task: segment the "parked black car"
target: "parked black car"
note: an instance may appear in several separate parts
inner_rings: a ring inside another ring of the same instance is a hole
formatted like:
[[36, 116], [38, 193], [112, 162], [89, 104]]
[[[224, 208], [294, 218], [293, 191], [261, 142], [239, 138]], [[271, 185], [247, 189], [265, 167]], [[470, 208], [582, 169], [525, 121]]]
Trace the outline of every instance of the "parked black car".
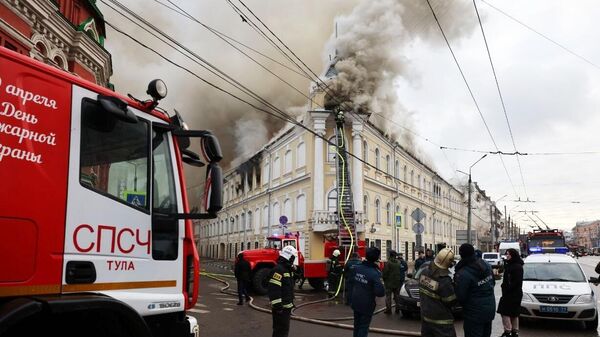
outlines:
[[[430, 262], [425, 262], [414, 275], [409, 273], [407, 278], [400, 291], [400, 310], [402, 313], [403, 317], [409, 318], [414, 315], [420, 315], [420, 302], [419, 285], [418, 280], [422, 270], [427, 267], [428, 267]], [[457, 303], [452, 309], [454, 316], [459, 317], [462, 312], [462, 307]], [[450, 268], [450, 276], [452, 277], [454, 272], [454, 268]]]

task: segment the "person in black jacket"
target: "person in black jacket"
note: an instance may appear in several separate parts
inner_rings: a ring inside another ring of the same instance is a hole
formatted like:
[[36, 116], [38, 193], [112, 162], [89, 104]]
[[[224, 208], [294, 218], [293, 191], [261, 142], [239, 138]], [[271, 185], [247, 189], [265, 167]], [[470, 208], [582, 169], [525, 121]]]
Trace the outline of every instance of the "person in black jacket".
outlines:
[[418, 258], [415, 260], [414, 265], [414, 269], [413, 273], [416, 274], [417, 272], [425, 261], [426, 261], [425, 258], [424, 253], [421, 249], [418, 253]]
[[361, 263], [360, 257], [357, 252], [353, 252], [350, 258], [344, 266], [345, 291], [345, 305], [351, 305], [352, 294], [353, 290], [354, 278], [354, 270], [355, 266]]
[[474, 247], [470, 244], [464, 244], [460, 246], [459, 251], [461, 258], [460, 262], [456, 265], [454, 278], [456, 295], [463, 308], [464, 325], [464, 337], [490, 337], [491, 334], [492, 322], [495, 316], [496, 305], [494, 292], [495, 280], [490, 265], [480, 258], [476, 256]]
[[251, 299], [250, 298], [247, 291], [250, 280], [251, 267], [248, 261], [245, 260], [242, 252], [240, 252], [234, 268], [234, 272], [237, 282], [237, 288], [239, 300], [237, 304], [242, 306], [244, 296], [247, 302]]
[[523, 276], [523, 262], [516, 250], [511, 248], [506, 250], [506, 255], [505, 266], [502, 285], [502, 296], [499, 303], [497, 312], [501, 314], [504, 328], [504, 332], [501, 337], [518, 337], [519, 325], [520, 306], [523, 294], [522, 290]]
[[285, 246], [279, 253], [278, 264], [271, 270], [268, 286], [268, 294], [272, 310], [273, 326], [273, 337], [287, 337], [289, 332], [290, 319], [291, 315], [291, 310], [294, 306], [293, 302], [294, 296], [294, 284], [293, 267], [297, 254], [297, 250], [292, 246]]
[[354, 337], [367, 337], [370, 324], [376, 306], [375, 297], [384, 297], [385, 291], [381, 277], [381, 273], [376, 262], [379, 260], [381, 252], [377, 247], [369, 247], [366, 252], [366, 260], [354, 267], [354, 282], [352, 296], [352, 302], [351, 306], [354, 312]]

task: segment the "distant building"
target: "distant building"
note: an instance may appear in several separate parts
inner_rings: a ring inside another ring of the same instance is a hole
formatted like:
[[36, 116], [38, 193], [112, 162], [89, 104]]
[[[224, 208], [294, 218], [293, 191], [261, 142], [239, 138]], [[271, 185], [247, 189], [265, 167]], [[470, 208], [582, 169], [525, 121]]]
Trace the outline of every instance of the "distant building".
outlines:
[[[288, 218], [287, 231], [300, 233], [300, 249], [308, 259], [324, 259], [324, 240], [335, 240], [339, 227], [337, 215], [338, 190], [336, 184], [336, 147], [328, 146], [324, 140], [298, 126], [291, 126], [281, 132], [250, 159], [225, 173], [224, 206], [217, 219], [199, 222], [196, 227], [200, 255], [223, 259], [232, 259], [239, 250], [262, 247], [268, 235], [281, 230], [278, 219], [284, 215]], [[348, 114], [345, 120], [345, 137], [347, 141], [347, 150], [379, 170], [374, 169], [356, 158], [348, 157], [354, 208], [359, 221], [357, 225], [358, 239], [366, 241], [367, 245], [380, 247], [384, 259], [390, 249], [395, 249], [409, 260], [414, 260], [418, 246], [413, 228], [415, 222], [410, 216], [417, 207], [424, 212], [422, 243], [425, 248], [437, 248], [443, 245], [457, 249], [456, 230], [466, 230], [466, 203], [464, 194], [439, 176], [437, 172], [411, 154], [401, 145], [385, 136], [382, 131], [361, 117]], [[302, 124], [334, 143], [334, 114], [313, 104], [311, 110], [305, 113]], [[323, 94], [317, 92], [312, 99], [323, 106]], [[396, 224], [396, 216], [401, 216], [401, 222]]]
[[0, 0], [0, 46], [4, 47], [64, 70], [105, 87], [111, 87], [109, 80], [112, 73], [112, 66], [111, 55], [103, 47], [106, 34], [103, 16], [96, 6], [95, 0], [31, 0], [27, 1], [7, 0]]
[[600, 247], [600, 219], [595, 221], [587, 222], [578, 222], [573, 229], [573, 235], [575, 243], [580, 246], [590, 249], [594, 247]]

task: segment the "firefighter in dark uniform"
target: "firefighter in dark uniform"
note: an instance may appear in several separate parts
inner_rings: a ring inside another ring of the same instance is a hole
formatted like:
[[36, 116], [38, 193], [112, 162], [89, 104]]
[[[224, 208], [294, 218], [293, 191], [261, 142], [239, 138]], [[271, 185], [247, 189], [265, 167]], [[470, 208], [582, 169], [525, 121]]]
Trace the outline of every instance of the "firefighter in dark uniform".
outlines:
[[456, 333], [454, 327], [454, 319], [451, 308], [457, 301], [452, 281], [448, 270], [454, 262], [454, 252], [449, 248], [444, 248], [438, 253], [433, 262], [429, 262], [429, 264], [422, 272], [419, 279], [419, 284], [421, 307], [421, 337], [456, 337]]
[[339, 257], [341, 253], [338, 249], [335, 249], [332, 254], [331, 258], [327, 261], [328, 283], [328, 297], [335, 297], [338, 291], [339, 286], [340, 282], [340, 278], [343, 272], [343, 267], [339, 260]]
[[278, 264], [271, 270], [268, 286], [268, 293], [271, 306], [273, 322], [273, 337], [287, 337], [289, 330], [291, 311], [294, 305], [293, 302], [294, 297], [293, 290], [295, 282], [293, 272], [293, 267], [297, 254], [297, 250], [292, 246], [285, 246], [279, 253]]

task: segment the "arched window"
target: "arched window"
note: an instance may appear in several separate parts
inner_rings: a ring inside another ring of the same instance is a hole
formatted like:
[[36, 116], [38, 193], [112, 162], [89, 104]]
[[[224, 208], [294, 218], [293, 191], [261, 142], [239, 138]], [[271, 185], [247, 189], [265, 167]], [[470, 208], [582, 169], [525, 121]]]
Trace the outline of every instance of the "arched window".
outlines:
[[248, 211], [247, 216], [247, 224], [246, 229], [252, 230], [254, 229], [253, 226], [254, 219], [253, 218], [253, 213], [252, 211]]
[[338, 196], [337, 189], [332, 189], [328, 194], [327, 199], [327, 203], [328, 211], [331, 212], [336, 212], [337, 210], [337, 202]]
[[395, 161], [394, 172], [394, 176], [397, 180], [398, 179], [400, 178], [400, 174], [399, 169], [400, 171], [399, 161], [397, 160]]
[[290, 199], [286, 199], [284, 202], [283, 207], [283, 215], [285, 215], [288, 219], [289, 222], [292, 222], [293, 220], [292, 208], [291, 201]]
[[255, 209], [254, 218], [254, 223], [255, 229], [254, 227], [255, 233], [259, 233], [260, 231], [260, 222], [261, 224], [260, 217], [260, 209], [258, 208]]
[[296, 221], [306, 221], [306, 198], [304, 194], [300, 195], [296, 198]]
[[404, 165], [403, 170], [403, 181], [406, 182], [407, 182], [407, 167], [408, 166]]
[[376, 148], [375, 151], [375, 165], [377, 169], [380, 169], [380, 152], [378, 148]]
[[272, 223], [269, 225], [274, 225], [279, 224], [279, 219], [281, 215], [281, 211], [279, 202], [275, 202], [274, 201], [272, 213], [273, 211], [273, 216]]
[[240, 230], [242, 231], [246, 231], [247, 227], [246, 220], [246, 215], [247, 214], [243, 213], [241, 215]]
[[268, 163], [266, 163], [263, 167], [263, 174], [262, 172], [263, 181], [262, 179], [263, 185], [266, 185], [270, 179], [270, 177], [269, 173], [270, 168]]
[[368, 144], [366, 140], [364, 140], [363, 143], [363, 160], [368, 163]]
[[[395, 218], [396, 214], [401, 214], [401, 209], [399, 205], [397, 205], [395, 210], [394, 219], [394, 227], [396, 224], [396, 222]], [[404, 219], [402, 216], [402, 221], [404, 221]], [[402, 226], [402, 223], [401, 224]]]
[[414, 172], [412, 169], [410, 172], [410, 183], [413, 187], [414, 185]]
[[61, 57], [57, 56], [55, 56], [54, 59], [54, 61], [59, 68], [65, 70], [65, 63]]
[[279, 157], [276, 157], [273, 162], [273, 178], [275, 179], [279, 177], [280, 175], [280, 170], [281, 166], [280, 159]]
[[263, 216], [262, 227], [268, 227], [270, 223], [269, 214], [269, 208], [268, 206], [264, 206], [263, 211]]
[[382, 223], [381, 222], [381, 208], [380, 201], [381, 200], [377, 199], [375, 201], [375, 206], [376, 218], [375, 222], [378, 224]]
[[302, 167], [306, 165], [306, 147], [304, 142], [301, 142], [297, 147], [297, 166], [298, 168]]
[[292, 152], [293, 151], [289, 150], [285, 152], [284, 159], [284, 174], [290, 173], [292, 169]]
[[337, 153], [336, 145], [337, 143], [336, 138], [337, 137], [333, 136], [329, 138], [329, 142], [327, 145], [327, 150], [328, 148], [327, 155], [327, 161], [330, 162], [335, 162], [336, 157]]
[[391, 162], [390, 155], [386, 155], [386, 173], [391, 174]]
[[418, 184], [418, 188], [421, 189], [422, 189], [421, 177], [420, 173], [417, 177]]
[[386, 217], [387, 225], [391, 225], [392, 223], [392, 208], [390, 203], [388, 202], [386, 205]]
[[234, 228], [235, 232], [237, 232], [241, 230], [240, 226], [239, 215], [236, 215], [234, 224]]
[[35, 48], [42, 56], [47, 57], [48, 55], [48, 50], [44, 43], [43, 43], [40, 41], [36, 43]]
[[404, 210], [403, 222], [404, 220], [404, 228], [407, 229], [408, 229], [408, 222], [409, 222], [407, 217], [408, 215], [408, 210], [406, 207]]

